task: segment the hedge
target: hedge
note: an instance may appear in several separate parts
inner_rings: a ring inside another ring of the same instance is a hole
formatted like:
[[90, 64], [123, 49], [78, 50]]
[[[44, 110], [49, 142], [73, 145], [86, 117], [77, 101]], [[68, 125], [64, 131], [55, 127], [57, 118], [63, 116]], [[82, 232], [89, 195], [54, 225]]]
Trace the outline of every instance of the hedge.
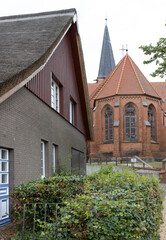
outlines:
[[[151, 240], [155, 240], [159, 239], [159, 228], [162, 221], [162, 204], [163, 198], [158, 181], [152, 178], [145, 177], [141, 177], [129, 171], [119, 172], [112, 171], [112, 168], [107, 168], [89, 177], [78, 177], [74, 176], [62, 177], [57, 176], [53, 178], [46, 179], [21, 185], [17, 187], [13, 194], [14, 199], [19, 199], [19, 205], [17, 201], [16, 213], [23, 203], [34, 200], [35, 201], [57, 201], [63, 203], [63, 204], [59, 210], [59, 217], [57, 222], [47, 222], [47, 239], [81, 239], [79, 240], [88, 239], [99, 239], [108, 240], [112, 239], [123, 240], [128, 239]], [[44, 227], [44, 223], [42, 220], [38, 220], [38, 225], [42, 228]], [[42, 239], [43, 232], [41, 232], [40, 239]], [[45, 192], [40, 190], [44, 188]], [[48, 189], [44, 186], [47, 185]]]

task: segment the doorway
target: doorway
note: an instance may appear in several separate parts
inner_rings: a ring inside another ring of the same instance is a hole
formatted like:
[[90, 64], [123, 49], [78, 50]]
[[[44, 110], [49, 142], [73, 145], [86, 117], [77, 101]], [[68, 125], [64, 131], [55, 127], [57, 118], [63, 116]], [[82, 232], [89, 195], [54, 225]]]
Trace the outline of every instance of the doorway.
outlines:
[[9, 215], [9, 150], [1, 148], [0, 149], [0, 226], [2, 226], [10, 222]]

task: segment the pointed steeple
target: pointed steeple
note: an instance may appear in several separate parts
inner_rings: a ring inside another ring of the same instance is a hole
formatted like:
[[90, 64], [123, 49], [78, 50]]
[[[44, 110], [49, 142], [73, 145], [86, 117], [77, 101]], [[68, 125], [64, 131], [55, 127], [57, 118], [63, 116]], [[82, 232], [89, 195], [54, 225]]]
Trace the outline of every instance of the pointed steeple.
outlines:
[[107, 20], [106, 18], [106, 23], [105, 27], [103, 40], [102, 49], [100, 60], [99, 70], [98, 75], [98, 79], [103, 79], [113, 70], [115, 66], [115, 62], [112, 48], [110, 40], [110, 38], [107, 25]]

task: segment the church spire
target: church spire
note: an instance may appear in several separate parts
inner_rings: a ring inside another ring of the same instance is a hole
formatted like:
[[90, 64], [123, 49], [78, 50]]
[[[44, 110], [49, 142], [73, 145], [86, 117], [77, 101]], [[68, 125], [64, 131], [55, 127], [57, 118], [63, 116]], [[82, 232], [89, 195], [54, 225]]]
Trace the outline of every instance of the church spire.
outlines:
[[106, 21], [104, 33], [102, 48], [100, 60], [99, 70], [98, 75], [98, 79], [103, 79], [114, 69], [115, 65], [114, 57], [112, 48], [109, 35], [107, 24], [107, 19], [105, 19]]

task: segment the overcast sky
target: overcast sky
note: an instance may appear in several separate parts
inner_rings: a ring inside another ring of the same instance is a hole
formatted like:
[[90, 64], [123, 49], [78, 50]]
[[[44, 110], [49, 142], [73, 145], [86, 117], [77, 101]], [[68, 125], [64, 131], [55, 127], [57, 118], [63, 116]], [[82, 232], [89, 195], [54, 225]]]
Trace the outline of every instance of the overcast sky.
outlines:
[[105, 22], [105, 18], [108, 18], [107, 23], [114, 55], [116, 64], [122, 59], [122, 51], [120, 49], [127, 44], [129, 50], [129, 54], [149, 81], [164, 81], [163, 79], [150, 77], [149, 75], [154, 69], [155, 65], [144, 65], [142, 61], [148, 58], [143, 53], [141, 49], [138, 49], [140, 45], [145, 45], [151, 43], [155, 44], [160, 37], [166, 37], [166, 26], [164, 26], [166, 22], [166, 0], [89, 0], [6, 0], [1, 1], [0, 16], [14, 15], [39, 12], [59, 10], [61, 9], [76, 8], [78, 15], [79, 30], [81, 37], [88, 82], [92, 82], [97, 77], [98, 71], [103, 37]]

